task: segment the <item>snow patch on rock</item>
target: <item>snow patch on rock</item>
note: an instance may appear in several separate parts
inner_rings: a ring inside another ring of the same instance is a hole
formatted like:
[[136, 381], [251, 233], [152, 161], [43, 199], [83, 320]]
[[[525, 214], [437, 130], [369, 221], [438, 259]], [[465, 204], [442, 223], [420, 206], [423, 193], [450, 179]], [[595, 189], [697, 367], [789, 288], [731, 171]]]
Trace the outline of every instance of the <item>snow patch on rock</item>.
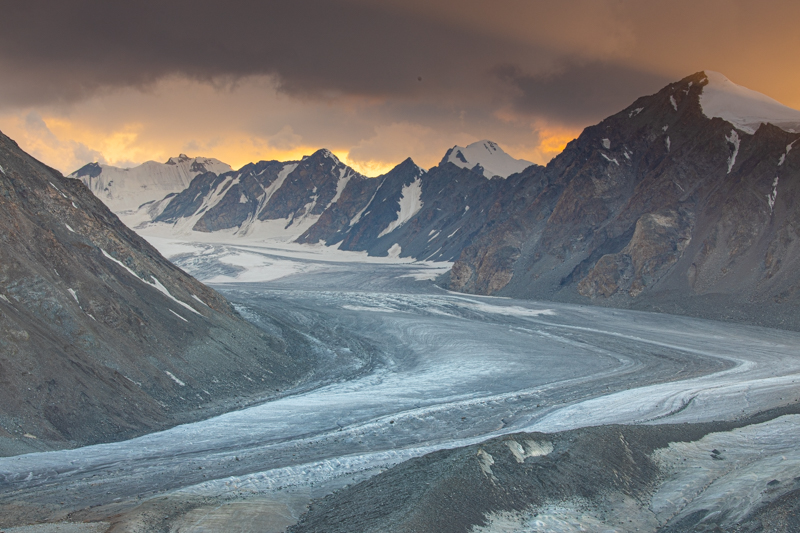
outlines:
[[730, 135], [725, 138], [727, 142], [734, 146], [734, 150], [733, 151], [728, 159], [728, 168], [727, 172], [729, 175], [735, 163], [736, 157], [737, 157], [740, 145], [740, 139], [736, 130], [731, 130]]
[[417, 179], [410, 184], [403, 187], [401, 193], [401, 197], [399, 201], [400, 210], [397, 219], [390, 223], [377, 237], [379, 238], [393, 231], [408, 221], [421, 210], [422, 206], [421, 195], [422, 197], [421, 180]]
[[619, 167], [619, 164], [616, 158], [611, 158], [605, 154], [601, 153], [601, 156], [607, 160], [607, 161], [612, 162], [618, 165]]
[[[180, 386], [183, 387], [186, 385], [183, 381], [176, 377], [175, 375], [168, 371], [165, 371], [165, 374], [176, 383]], [[173, 312], [175, 314], [184, 320], [186, 319], [184, 319], [175, 313]]]
[[770, 210], [772, 214], [775, 203], [777, 195], [777, 189], [779, 178], [776, 176], [773, 182], [773, 189], [771, 193], [767, 195], [767, 199]]
[[337, 187], [336, 192], [334, 196], [329, 205], [335, 204], [339, 199], [346, 186], [350, 180], [353, 176], [353, 173], [347, 173], [348, 169], [344, 167], [340, 169], [340, 176], [337, 182]]
[[141, 281], [154, 288], [175, 302], [196, 314], [200, 315], [200, 313], [187, 304], [179, 300], [172, 295], [164, 285], [160, 283], [158, 279], [152, 276], [153, 281], [151, 282], [144, 279], [123, 263], [110, 255], [105, 250], [101, 249], [102, 254], [108, 259], [125, 269], [129, 273]]

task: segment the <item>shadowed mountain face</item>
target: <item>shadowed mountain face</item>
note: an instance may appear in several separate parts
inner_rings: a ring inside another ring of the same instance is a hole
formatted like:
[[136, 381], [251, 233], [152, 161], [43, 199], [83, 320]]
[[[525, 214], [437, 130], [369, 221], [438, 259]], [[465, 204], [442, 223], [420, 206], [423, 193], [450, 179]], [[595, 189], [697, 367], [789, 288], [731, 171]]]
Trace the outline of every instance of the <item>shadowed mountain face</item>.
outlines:
[[253, 396], [291, 385], [309, 370], [310, 360], [290, 330], [277, 323], [270, 335], [239, 318], [224, 298], [172, 265], [142, 239], [124, 226], [79, 180], [65, 178], [24, 153], [12, 140], [0, 134], [0, 385], [0, 453], [122, 439], [222, 411], [231, 398]]
[[208, 233], [223, 230], [233, 230], [240, 235], [256, 232], [271, 232], [277, 229], [295, 238], [315, 223], [326, 210], [343, 198], [342, 204], [353, 195], [352, 190], [369, 190], [372, 181], [343, 164], [327, 150], [320, 150], [303, 160], [290, 162], [266, 161], [247, 165], [236, 171], [217, 175], [211, 172], [197, 176], [184, 191], [172, 198], [164, 200], [162, 210], [153, 220], [157, 223], [177, 224], [186, 229]]
[[799, 328], [800, 318], [796, 312], [800, 274], [791, 266], [800, 262], [799, 217], [797, 203], [800, 198], [800, 150], [799, 135], [766, 123], [751, 135], [718, 118], [707, 118], [701, 106], [701, 95], [709, 79], [702, 72], [640, 99], [623, 111], [586, 130], [545, 168], [531, 167], [508, 181], [514, 187], [502, 191], [496, 203], [504, 207], [464, 250], [452, 270], [448, 287], [459, 291], [596, 303], [745, 320], [768, 325]]

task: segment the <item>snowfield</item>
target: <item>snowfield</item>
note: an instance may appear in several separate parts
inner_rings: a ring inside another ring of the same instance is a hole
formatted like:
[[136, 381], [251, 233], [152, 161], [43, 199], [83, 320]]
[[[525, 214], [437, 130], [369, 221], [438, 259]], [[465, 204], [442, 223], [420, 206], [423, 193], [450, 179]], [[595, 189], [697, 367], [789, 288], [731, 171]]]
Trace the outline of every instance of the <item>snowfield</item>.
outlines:
[[111, 209], [117, 213], [134, 212], [144, 203], [162, 200], [168, 194], [180, 192], [188, 186], [194, 177], [206, 171], [218, 174], [231, 171], [231, 166], [212, 158], [199, 157], [191, 158], [182, 154], [178, 157], [172, 157], [165, 163], [149, 161], [132, 168], [120, 168], [103, 164], [89, 165], [72, 173], [70, 177], [80, 179]]

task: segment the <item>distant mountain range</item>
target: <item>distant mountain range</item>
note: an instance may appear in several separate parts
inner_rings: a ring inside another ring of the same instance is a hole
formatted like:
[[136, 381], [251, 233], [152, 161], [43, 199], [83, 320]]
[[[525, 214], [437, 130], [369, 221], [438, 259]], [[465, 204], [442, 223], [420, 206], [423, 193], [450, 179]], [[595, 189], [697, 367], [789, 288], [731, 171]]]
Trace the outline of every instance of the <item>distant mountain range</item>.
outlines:
[[545, 167], [509, 157], [497, 144], [486, 140], [448, 150], [439, 165], [426, 171], [408, 159], [383, 176], [366, 179], [324, 150], [295, 162], [259, 162], [231, 172], [198, 174], [184, 191], [144, 206], [133, 219], [182, 237], [197, 232], [291, 240], [386, 255], [456, 262], [442, 284], [457, 291], [601, 304], [742, 320], [769, 325], [800, 328], [800, 315], [793, 310], [800, 299], [800, 275], [794, 266], [800, 258], [798, 176], [800, 169], [800, 112], [732, 82], [717, 72], [699, 72], [637, 101], [626, 109], [587, 129]]
[[142, 204], [163, 198], [167, 195], [184, 190], [195, 176], [206, 172], [223, 173], [231, 170], [230, 166], [215, 159], [200, 157], [191, 158], [181, 153], [178, 157], [172, 157], [165, 164], [149, 161], [133, 168], [122, 168], [96, 163], [89, 163], [68, 176], [72, 178], [81, 179], [93, 193], [105, 203], [113, 211], [117, 213], [135, 210]]
[[[297, 162], [264, 161], [247, 165], [238, 170], [218, 174], [211, 171], [198, 174], [184, 190], [143, 204], [136, 211], [119, 209], [117, 213], [132, 226], [143, 224], [160, 227], [171, 235], [190, 236], [192, 232], [215, 233], [232, 238], [246, 236], [339, 246], [342, 250], [367, 251], [374, 256], [391, 254], [437, 260], [455, 261], [474, 233], [487, 222], [487, 201], [497, 194], [503, 180], [516, 169], [530, 166], [529, 162], [512, 158], [491, 141], [479, 141], [464, 148], [456, 146], [448, 152], [440, 165], [427, 172], [408, 159], [383, 176], [367, 178], [341, 162], [329, 150], [321, 149]], [[104, 181], [105, 167], [97, 176], [87, 176], [83, 170], [71, 174], [90, 186]], [[140, 195], [135, 198], [119, 197], [118, 202], [126, 206], [139, 205]], [[130, 176], [137, 176], [147, 170], [137, 166]], [[123, 190], [135, 191], [138, 186], [128, 185]], [[486, 169], [491, 169], [492, 179], [486, 179]], [[147, 180], [136, 177], [137, 184]]]

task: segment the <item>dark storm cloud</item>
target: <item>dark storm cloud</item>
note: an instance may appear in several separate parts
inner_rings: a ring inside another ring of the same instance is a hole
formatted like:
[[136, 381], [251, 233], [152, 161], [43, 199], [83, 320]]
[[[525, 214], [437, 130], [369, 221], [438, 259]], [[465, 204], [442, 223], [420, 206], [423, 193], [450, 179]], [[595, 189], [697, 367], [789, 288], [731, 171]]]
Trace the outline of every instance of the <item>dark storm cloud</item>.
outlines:
[[[281, 91], [300, 98], [370, 97], [436, 101], [443, 103], [496, 100], [499, 77], [522, 92], [517, 101], [518, 110], [566, 117], [576, 123], [601, 116], [645, 90], [656, 90], [661, 79], [595, 63], [585, 66], [574, 64], [557, 76], [542, 77], [525, 73], [551, 67], [559, 55], [542, 45], [516, 42], [496, 32], [479, 32], [448, 19], [424, 16], [424, 10], [399, 10], [384, 2], [363, 3], [344, 0], [225, 0], [188, 0], [120, 2], [86, 0], [58, 1], [30, 0], [5, 9], [0, 18], [0, 106], [28, 105], [79, 100], [109, 89], [124, 87], [144, 88], [164, 77], [178, 75], [227, 86], [250, 75], [275, 75]], [[621, 74], [628, 89], [622, 96], [614, 77]], [[580, 89], [569, 84], [593, 81]], [[502, 67], [511, 63], [522, 67]]]
[[513, 100], [518, 111], [575, 125], [585, 124], [587, 119], [591, 121], [600, 120], [609, 114], [625, 108], [640, 96], [651, 93], [674, 80], [664, 76], [610, 63], [568, 61], [548, 74], [527, 74], [520, 67], [513, 65], [502, 65], [493, 69], [494, 76], [518, 90]]
[[[737, 65], [731, 58], [769, 57], [782, 64], [791, 61], [797, 32], [790, 29], [800, 9], [790, 1], [772, 2], [770, 11], [743, 0], [698, 2], [682, 0], [661, 4], [623, 0], [565, 0], [561, 2], [450, 0], [130, 0], [121, 2], [102, 0], [12, 0], [0, 12], [0, 107], [77, 101], [119, 87], [146, 88], [165, 77], [180, 76], [230, 87], [245, 76], [274, 75], [280, 91], [297, 98], [326, 99], [360, 97], [457, 107], [481, 105], [486, 109], [500, 109], [510, 102], [515, 111], [583, 125], [624, 107], [634, 98], [702, 68], [726, 70]], [[735, 37], [745, 34], [758, 37], [744, 40]], [[758, 59], [753, 69], [766, 63]]]
[[6, 98], [32, 102], [56, 99], [79, 99], [104, 87], [146, 85], [164, 76], [176, 73], [203, 80], [228, 81], [247, 75], [277, 74], [284, 92], [314, 96], [330, 94], [381, 95], [413, 94], [430, 85], [441, 88], [469, 82], [474, 73], [467, 68], [470, 60], [484, 61], [496, 56], [509, 60], [514, 54], [513, 44], [494, 38], [482, 38], [466, 30], [370, 4], [356, 4], [342, 0], [224, 1], [195, 0], [120, 2], [77, 0], [68, 2], [32, 0], [5, 10], [0, 18], [0, 60], [5, 68], [3, 83]]

